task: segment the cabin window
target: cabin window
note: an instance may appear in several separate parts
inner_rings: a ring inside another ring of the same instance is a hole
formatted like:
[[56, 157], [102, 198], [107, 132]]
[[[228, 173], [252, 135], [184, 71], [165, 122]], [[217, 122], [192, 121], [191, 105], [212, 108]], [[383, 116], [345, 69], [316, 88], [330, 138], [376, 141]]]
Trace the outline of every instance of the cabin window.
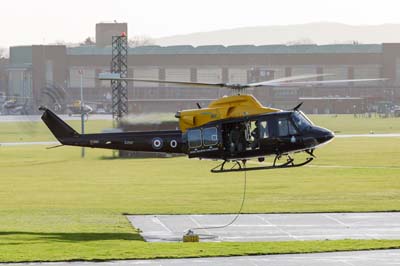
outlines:
[[195, 130], [189, 130], [188, 133], [188, 137], [189, 147], [192, 148], [196, 148], [201, 147], [202, 143], [201, 138], [201, 130], [199, 129]]
[[297, 134], [297, 132], [295, 128], [291, 122], [286, 118], [281, 118], [283, 119], [278, 119], [278, 132], [280, 137], [284, 136], [293, 135]]
[[260, 134], [260, 138], [263, 139], [267, 138], [269, 137], [268, 122], [266, 121], [260, 121], [259, 128]]
[[210, 146], [218, 144], [218, 135], [216, 126], [211, 128], [207, 128], [203, 129], [203, 140], [204, 146]]

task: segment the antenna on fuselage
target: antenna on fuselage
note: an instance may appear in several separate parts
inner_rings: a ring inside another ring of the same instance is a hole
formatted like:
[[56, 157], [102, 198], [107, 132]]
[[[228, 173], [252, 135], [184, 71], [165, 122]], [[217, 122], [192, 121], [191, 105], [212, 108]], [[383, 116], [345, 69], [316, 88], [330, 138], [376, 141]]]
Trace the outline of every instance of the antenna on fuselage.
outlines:
[[297, 106], [293, 108], [294, 111], [298, 111], [298, 109], [302, 106], [303, 102], [301, 102], [301, 103], [297, 105]]

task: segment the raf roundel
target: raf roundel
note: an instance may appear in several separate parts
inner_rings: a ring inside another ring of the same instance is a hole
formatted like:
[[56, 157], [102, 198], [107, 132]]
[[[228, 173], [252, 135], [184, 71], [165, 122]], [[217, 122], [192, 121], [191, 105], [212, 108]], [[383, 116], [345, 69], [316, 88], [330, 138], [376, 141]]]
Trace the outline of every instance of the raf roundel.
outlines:
[[178, 145], [176, 140], [174, 139], [170, 141], [170, 145], [172, 148], [176, 148], [177, 146]]
[[162, 148], [163, 146], [163, 140], [160, 138], [154, 138], [152, 141], [152, 145], [153, 149], [158, 150]]

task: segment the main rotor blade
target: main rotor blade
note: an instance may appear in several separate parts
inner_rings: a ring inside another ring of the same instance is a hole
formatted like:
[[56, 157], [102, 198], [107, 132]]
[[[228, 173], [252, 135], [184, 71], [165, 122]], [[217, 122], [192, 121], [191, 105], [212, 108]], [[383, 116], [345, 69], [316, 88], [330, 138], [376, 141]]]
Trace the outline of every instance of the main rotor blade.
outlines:
[[334, 76], [334, 74], [308, 74], [306, 75], [300, 75], [292, 76], [276, 79], [265, 81], [254, 83], [247, 84], [247, 86], [251, 87], [268, 86], [272, 84], [297, 80], [307, 79], [314, 78], [329, 76]]
[[188, 82], [178, 81], [156, 80], [146, 79], [126, 78], [120, 77], [119, 73], [100, 73], [98, 78], [101, 80], [112, 80], [140, 82], [155, 83], [171, 84], [176, 85], [181, 85], [199, 87], [206, 87], [238, 89], [243, 89], [252, 87], [267, 86], [273, 84], [295, 80], [299, 80], [306, 79], [322, 77], [327, 76], [332, 76], [332, 74], [314, 74], [300, 75], [287, 77], [266, 81], [256, 83], [244, 84], [219, 83]]
[[337, 83], [338, 84], [342, 83], [357, 82], [367, 82], [378, 81], [382, 81], [389, 80], [386, 78], [377, 78], [375, 79], [353, 79], [335, 80], [315, 81], [306, 81], [290, 82], [286, 82], [273, 84], [269, 84], [268, 86], [275, 87], [290, 87], [308, 85], [312, 85], [329, 84], [333, 84]]
[[100, 73], [98, 78], [101, 80], [133, 81], [135, 82], [158, 83], [189, 86], [195, 87], [218, 88], [226, 88], [239, 90], [248, 88], [264, 86], [275, 87], [290, 87], [306, 85], [325, 84], [357, 82], [383, 81], [388, 79], [383, 78], [373, 79], [351, 79], [339, 80], [309, 81], [296, 81], [301, 80], [329, 76], [333, 76], [333, 74], [314, 74], [300, 75], [287, 77], [266, 81], [254, 83], [246, 84], [218, 83], [189, 82], [179, 81], [158, 80], [146, 79], [126, 78], [120, 77], [119, 73]]
[[154, 83], [161, 83], [165, 84], [182, 85], [188, 86], [203, 87], [209, 87], [207, 88], [213, 87], [218, 88], [227, 87], [230, 85], [223, 83], [211, 83], [191, 82], [177, 81], [157, 80], [147, 79], [127, 78], [117, 77], [113, 75], [101, 75], [100, 73], [99, 78], [101, 80], [106, 80], [127, 81], [139, 82]]

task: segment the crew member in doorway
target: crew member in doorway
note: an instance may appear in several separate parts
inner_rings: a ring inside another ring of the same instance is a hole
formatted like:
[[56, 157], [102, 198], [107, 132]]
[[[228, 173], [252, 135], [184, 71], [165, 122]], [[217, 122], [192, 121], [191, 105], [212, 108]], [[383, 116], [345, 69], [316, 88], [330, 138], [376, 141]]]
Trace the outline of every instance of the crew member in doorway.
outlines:
[[253, 138], [253, 142], [251, 144], [251, 149], [253, 149], [253, 150], [258, 148], [260, 143], [260, 125], [259, 121], [256, 121], [255, 123], [255, 127], [251, 133], [251, 135]]
[[231, 154], [235, 154], [243, 151], [246, 144], [245, 134], [245, 130], [244, 126], [238, 123], [231, 129], [229, 136], [230, 150]]

